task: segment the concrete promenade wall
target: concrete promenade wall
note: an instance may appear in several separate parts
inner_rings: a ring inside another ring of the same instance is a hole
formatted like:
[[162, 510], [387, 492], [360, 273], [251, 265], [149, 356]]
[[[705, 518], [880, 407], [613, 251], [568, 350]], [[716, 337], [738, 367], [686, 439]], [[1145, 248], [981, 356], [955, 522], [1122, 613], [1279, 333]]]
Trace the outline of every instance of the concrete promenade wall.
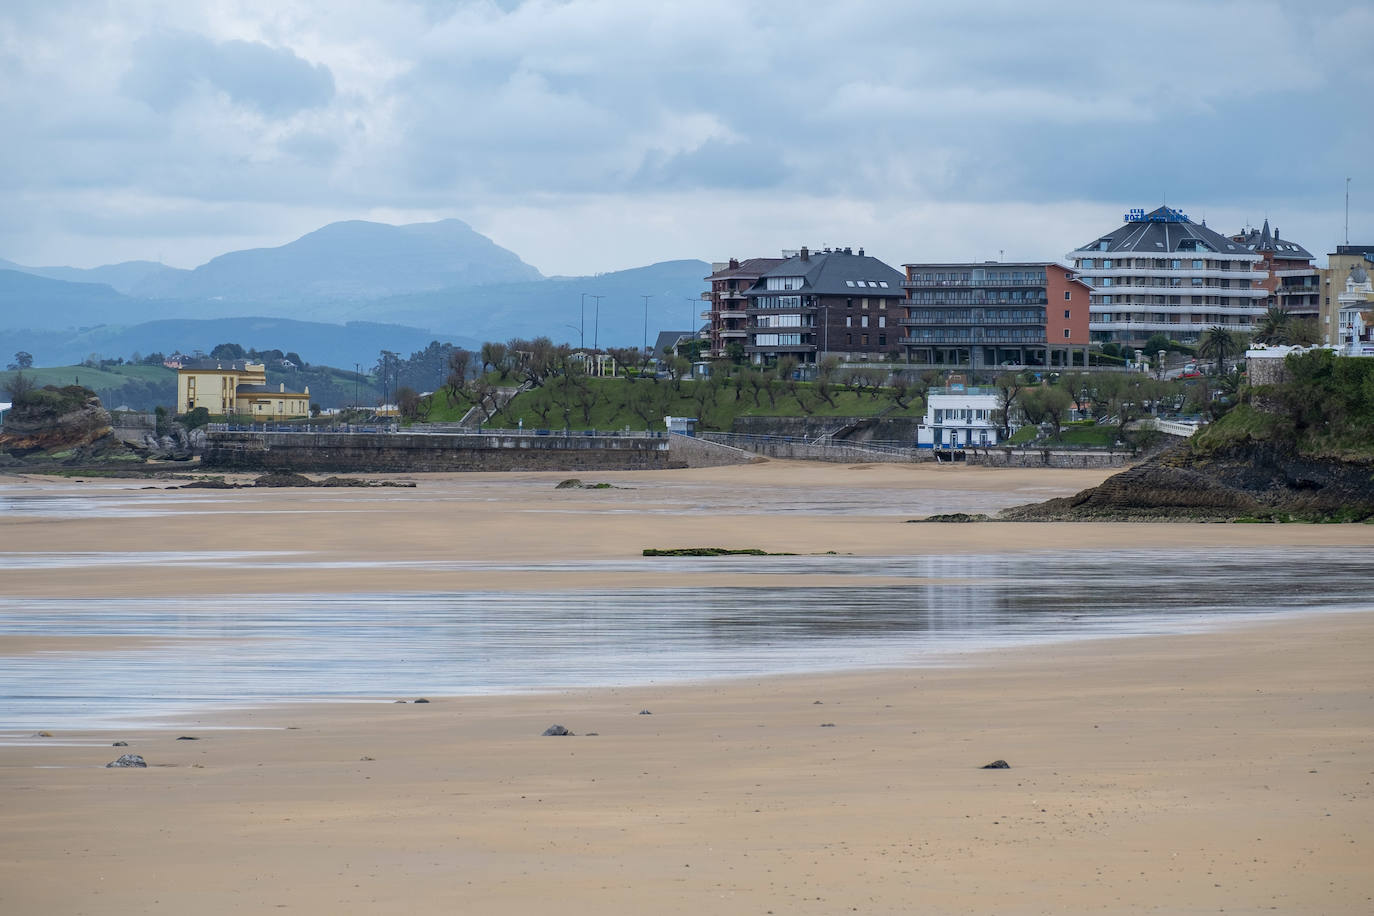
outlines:
[[741, 416], [732, 421], [731, 432], [744, 435], [785, 437], [813, 440], [844, 429], [839, 441], [858, 442], [873, 440], [915, 442], [920, 419], [909, 417], [878, 418], [874, 417], [793, 417]]
[[933, 460], [929, 450], [884, 448], [876, 446], [866, 447], [862, 444], [849, 444], [841, 440], [819, 445], [800, 440], [759, 436], [749, 436], [708, 432], [698, 432], [698, 438], [732, 446], [755, 454], [772, 458], [850, 463], [905, 463]]
[[995, 467], [1036, 468], [1118, 468], [1132, 464], [1137, 458], [1131, 452], [1113, 451], [1056, 449], [972, 448], [965, 451], [966, 464]]
[[576, 436], [517, 434], [454, 434], [210, 431], [201, 466], [226, 470], [278, 470], [340, 472], [502, 471], [549, 470], [570, 471], [660, 469], [686, 466], [671, 454], [668, 437]]
[[755, 453], [735, 447], [714, 442], [707, 439], [674, 433], [670, 437], [670, 453], [674, 462], [680, 462], [687, 467], [714, 467], [744, 464], [759, 459]]

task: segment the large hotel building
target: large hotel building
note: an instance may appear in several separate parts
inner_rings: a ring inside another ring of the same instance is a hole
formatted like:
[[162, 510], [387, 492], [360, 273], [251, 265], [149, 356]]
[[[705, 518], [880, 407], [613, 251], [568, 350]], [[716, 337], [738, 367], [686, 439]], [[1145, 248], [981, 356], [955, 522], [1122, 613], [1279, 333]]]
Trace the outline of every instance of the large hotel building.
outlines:
[[1067, 254], [1077, 273], [1092, 289], [1090, 329], [1094, 340], [1140, 346], [1156, 331], [1176, 340], [1193, 340], [1213, 326], [1244, 332], [1251, 331], [1266, 309], [1271, 292], [1261, 283], [1271, 277], [1261, 252], [1189, 220], [1185, 213], [1162, 206], [1148, 213], [1138, 209], [1127, 213], [1123, 225]]

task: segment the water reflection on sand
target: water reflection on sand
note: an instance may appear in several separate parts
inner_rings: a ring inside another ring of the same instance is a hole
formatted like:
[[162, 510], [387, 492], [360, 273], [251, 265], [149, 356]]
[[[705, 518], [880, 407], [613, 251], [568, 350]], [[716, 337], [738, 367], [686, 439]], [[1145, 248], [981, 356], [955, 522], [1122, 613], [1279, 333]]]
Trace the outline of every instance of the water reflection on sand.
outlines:
[[[1180, 632], [1256, 615], [1367, 607], [1370, 564], [1365, 551], [1251, 549], [1202, 552], [1143, 551], [1001, 556], [664, 558], [576, 567], [586, 572], [653, 569], [700, 572], [704, 584], [712, 571], [835, 577], [833, 586], [798, 588], [713, 587], [403, 594], [295, 594], [123, 599], [0, 598], [0, 730], [107, 725], [199, 709], [317, 698], [463, 694], [948, 662], [951, 653], [1018, 644], [1144, 633]], [[6, 636], [50, 639], [59, 651], [4, 654]], [[127, 637], [131, 648], [100, 640], [61, 652], [62, 637]], [[871, 586], [863, 579], [878, 576], [940, 580], [933, 584]], [[187, 553], [183, 561], [233, 563], [238, 554]], [[529, 564], [509, 569], [568, 570], [565, 564]]]

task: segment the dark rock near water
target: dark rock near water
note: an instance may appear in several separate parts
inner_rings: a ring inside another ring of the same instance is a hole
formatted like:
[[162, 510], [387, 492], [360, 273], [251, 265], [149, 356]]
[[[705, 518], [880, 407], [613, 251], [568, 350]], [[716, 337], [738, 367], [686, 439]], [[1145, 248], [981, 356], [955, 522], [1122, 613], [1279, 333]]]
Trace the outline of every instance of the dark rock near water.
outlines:
[[1009, 769], [1010, 765], [1004, 760], [998, 759], [980, 768], [985, 769]]
[[117, 747], [124, 747], [128, 746], [128, 742], [120, 740], [120, 741], [113, 742], [112, 746]]
[[566, 489], [583, 488], [583, 482], [579, 479], [572, 478], [574, 479], [566, 479], [557, 484], [555, 489]]
[[174, 740], [181, 741], [196, 741], [201, 739], [198, 737], [190, 736], [179, 736]]
[[310, 487], [315, 485], [314, 481], [303, 475], [287, 471], [275, 471], [258, 477], [252, 484], [256, 487]]
[[431, 702], [429, 699], [421, 697], [423, 698], [418, 698], [413, 701], [414, 704], [428, 704]]
[[105, 765], [106, 768], [146, 768], [147, 764], [145, 760], [142, 756], [135, 754], [124, 754], [115, 760]]
[[180, 489], [232, 489], [236, 488], [234, 484], [229, 483], [220, 478], [212, 478], [214, 479], [196, 480], [177, 488]]
[[647, 709], [642, 709], [637, 715], [652, 715], [651, 711]]
[[563, 726], [555, 724], [548, 727], [542, 734], [542, 736], [573, 736], [574, 733]]
[[1207, 454], [1195, 454], [1185, 444], [1163, 453], [1073, 496], [1005, 510], [1000, 517], [1017, 520], [1209, 519], [1214, 520], [1362, 519], [1374, 515], [1374, 464], [1307, 457], [1269, 443], [1250, 443]]

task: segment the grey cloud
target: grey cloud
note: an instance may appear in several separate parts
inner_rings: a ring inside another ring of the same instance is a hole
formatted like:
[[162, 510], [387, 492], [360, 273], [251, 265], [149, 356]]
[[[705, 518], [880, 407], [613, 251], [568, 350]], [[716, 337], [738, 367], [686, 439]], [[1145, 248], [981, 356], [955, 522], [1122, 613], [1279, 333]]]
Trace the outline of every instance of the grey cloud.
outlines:
[[770, 143], [736, 142], [709, 140], [696, 149], [671, 155], [658, 151], [649, 152], [632, 184], [644, 187], [681, 189], [706, 188], [731, 189], [759, 189], [772, 187], [784, 181], [788, 173], [781, 150]]
[[288, 49], [240, 40], [218, 41], [182, 31], [144, 37], [134, 45], [134, 62], [121, 83], [125, 93], [165, 113], [193, 95], [203, 85], [224, 91], [234, 103], [251, 107], [270, 117], [284, 117], [309, 108], [324, 106], [335, 96], [333, 73], [322, 64], [310, 64]]

